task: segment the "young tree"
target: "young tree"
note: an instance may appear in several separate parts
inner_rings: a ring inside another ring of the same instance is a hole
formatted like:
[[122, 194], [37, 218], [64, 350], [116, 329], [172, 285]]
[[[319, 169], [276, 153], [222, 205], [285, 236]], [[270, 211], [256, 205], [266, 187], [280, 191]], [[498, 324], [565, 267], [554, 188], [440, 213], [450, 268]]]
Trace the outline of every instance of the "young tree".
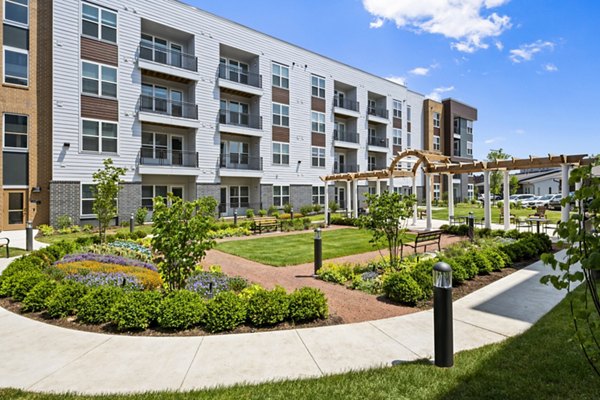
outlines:
[[118, 216], [117, 202], [116, 200], [121, 189], [119, 185], [122, 181], [121, 177], [127, 172], [124, 168], [114, 166], [112, 158], [108, 158], [103, 161], [104, 168], [100, 169], [93, 174], [93, 180], [94, 184], [93, 191], [94, 196], [93, 211], [96, 215], [99, 225], [99, 233], [101, 241], [106, 241], [106, 230], [111, 221]]
[[207, 197], [189, 202], [184, 201], [169, 192], [167, 199], [158, 196], [154, 201], [152, 237], [152, 247], [156, 254], [155, 258], [158, 262], [158, 268], [170, 291], [184, 288], [187, 279], [206, 254], [206, 251], [214, 247], [215, 241], [209, 237], [209, 233], [215, 213], [217, 202], [213, 197]]
[[408, 218], [412, 215], [414, 206], [416, 199], [414, 195], [407, 196], [385, 191], [378, 196], [376, 195], [366, 194], [367, 202], [369, 213], [359, 218], [359, 226], [372, 232], [373, 236], [370, 242], [375, 245], [384, 237], [387, 241], [391, 266], [395, 268], [399, 266], [399, 247], [403, 242], [403, 234], [407, 231]]
[[513, 174], [510, 178], [510, 194], [513, 195], [517, 193], [519, 185], [519, 181], [517, 177], [514, 175]]
[[[502, 194], [502, 189], [503, 181], [502, 172], [498, 171], [492, 171], [490, 174], [490, 192], [495, 195], [499, 195]], [[504, 153], [502, 148], [496, 150], [490, 150], [487, 156], [487, 161], [493, 161], [510, 158], [510, 155]]]

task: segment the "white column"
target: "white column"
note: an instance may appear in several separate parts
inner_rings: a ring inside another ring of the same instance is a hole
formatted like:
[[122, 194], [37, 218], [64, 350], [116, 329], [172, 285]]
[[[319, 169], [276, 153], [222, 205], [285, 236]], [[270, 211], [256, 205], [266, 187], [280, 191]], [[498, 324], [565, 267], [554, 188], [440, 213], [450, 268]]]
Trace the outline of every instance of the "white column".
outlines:
[[454, 193], [453, 174], [447, 174], [448, 192], [447, 190], [448, 196], [448, 211], [449, 221], [453, 220], [454, 214]]
[[358, 180], [354, 180], [353, 184], [353, 188], [354, 208], [354, 212], [353, 214], [356, 219], [358, 216], [359, 201], [358, 194]]
[[393, 193], [394, 189], [394, 178], [392, 174], [389, 178], [388, 187], [388, 191], [389, 193]]
[[510, 180], [509, 171], [503, 171], [503, 181], [504, 191], [503, 195], [504, 201], [503, 205], [504, 209], [504, 231], [510, 230], [510, 203], [509, 199], [510, 195]]
[[328, 182], [326, 181], [324, 184], [324, 210], [325, 221], [325, 225], [326, 227], [328, 223], [329, 203], [328, 186], [329, 186]]
[[491, 229], [491, 210], [490, 187], [490, 171], [486, 170], [484, 173], [484, 211], [485, 227]]
[[352, 195], [351, 182], [350, 180], [347, 181], [346, 194], [346, 216], [349, 217], [351, 216]]
[[[569, 196], [569, 182], [570, 164], [561, 164], [562, 170], [562, 200]], [[561, 222], [567, 222], [569, 218], [570, 209], [570, 205], [568, 202], [566, 205], [562, 206], [561, 211]]]
[[[413, 220], [412, 224], [414, 227], [417, 223], [418, 211], [418, 205], [416, 200], [414, 204], [413, 207]], [[417, 197], [417, 188], [416, 175], [412, 177], [412, 193], [415, 197], [415, 200]]]
[[425, 184], [426, 186], [426, 230], [428, 231], [432, 230], [432, 197], [433, 175], [431, 174], [426, 174]]
[[381, 192], [381, 182], [378, 180], [376, 180], [376, 195], [379, 196], [380, 196]]

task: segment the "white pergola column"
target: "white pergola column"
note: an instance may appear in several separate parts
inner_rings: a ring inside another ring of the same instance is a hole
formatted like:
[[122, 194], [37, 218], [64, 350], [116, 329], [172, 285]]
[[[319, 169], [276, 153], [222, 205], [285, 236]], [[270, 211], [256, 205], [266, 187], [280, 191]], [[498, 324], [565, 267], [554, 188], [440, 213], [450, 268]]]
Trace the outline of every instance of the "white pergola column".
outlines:
[[354, 207], [353, 214], [354, 218], [357, 218], [358, 216], [359, 201], [358, 194], [358, 180], [354, 180], [353, 185], [353, 189]]
[[503, 173], [503, 181], [504, 191], [503, 195], [504, 201], [503, 205], [504, 209], [504, 230], [506, 231], [510, 230], [510, 203], [509, 199], [510, 195], [510, 181], [509, 170], [504, 170]]
[[381, 192], [381, 182], [378, 180], [376, 180], [376, 195], [379, 196], [380, 196]]
[[[570, 164], [562, 164], [562, 180], [561, 184], [562, 200], [569, 196], [569, 184]], [[570, 209], [570, 204], [568, 203], [561, 207], [561, 221], [566, 223], [569, 219]]]
[[347, 184], [346, 191], [346, 216], [349, 217], [351, 216], [351, 212], [352, 208], [351, 209], [352, 201], [352, 194], [351, 181], [349, 180], [345, 183]]
[[[413, 206], [413, 219], [412, 224], [414, 227], [417, 223], [418, 211], [418, 205], [416, 199]], [[417, 190], [416, 173], [412, 178], [412, 194], [415, 196], [415, 200], [417, 197]]]
[[491, 230], [491, 210], [490, 187], [490, 171], [486, 170], [484, 173], [484, 213], [485, 227]]
[[325, 226], [328, 226], [329, 201], [328, 188], [329, 185], [327, 181], [325, 181], [324, 186], [324, 203]]
[[448, 192], [448, 213], [450, 223], [453, 219], [454, 215], [454, 195], [453, 174], [446, 174], [447, 178], [448, 188], [447, 194]]
[[426, 174], [426, 189], [426, 230], [428, 231], [432, 230], [432, 198], [433, 174]]
[[394, 178], [392, 174], [389, 178], [388, 187], [388, 191], [389, 193], [393, 193], [394, 191]]

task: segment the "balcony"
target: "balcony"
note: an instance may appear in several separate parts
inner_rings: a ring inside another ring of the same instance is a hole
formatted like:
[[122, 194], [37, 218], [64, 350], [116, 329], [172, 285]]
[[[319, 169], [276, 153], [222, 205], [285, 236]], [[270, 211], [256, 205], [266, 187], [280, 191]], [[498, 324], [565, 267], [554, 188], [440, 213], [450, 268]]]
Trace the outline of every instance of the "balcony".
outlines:
[[334, 96], [334, 113], [347, 116], [358, 118], [360, 115], [360, 111], [359, 102], [340, 97]]
[[263, 94], [262, 87], [262, 76], [258, 74], [241, 69], [241, 68], [221, 63], [219, 67], [218, 75], [219, 79], [219, 86], [234, 94], [240, 95], [248, 97], [248, 95], [252, 96], [256, 95], [259, 96]]
[[389, 145], [389, 141], [388, 139], [384, 137], [374, 136], [370, 136], [368, 139], [368, 151], [382, 152], [386, 152], [387, 153]]
[[149, 96], [145, 95], [141, 95], [139, 101], [139, 121], [168, 125], [172, 125], [191, 128], [198, 128], [198, 112], [197, 105], [193, 103], [189, 103], [181, 101], [174, 101], [167, 98]]
[[334, 173], [352, 173], [359, 172], [359, 166], [355, 164], [347, 164], [349, 163], [341, 164], [335, 161], [334, 166]]
[[368, 166], [368, 171], [376, 171], [383, 170], [388, 168], [388, 166], [383, 163], [378, 162], [376, 163], [369, 163]]
[[347, 148], [354, 149], [360, 149], [359, 142], [359, 134], [355, 132], [343, 131], [339, 132], [336, 128], [334, 131], [334, 146], [337, 147]]
[[371, 121], [385, 124], [389, 123], [389, 112], [388, 110], [384, 108], [374, 107], [369, 107], [368, 106], [367, 111], [368, 120]]
[[198, 68], [197, 57], [151, 43], [141, 42], [138, 48], [138, 66], [142, 69], [153, 72], [159, 77], [174, 76], [187, 80], [194, 81], [199, 79], [197, 72]]
[[219, 160], [220, 176], [223, 177], [262, 177], [263, 165], [263, 161], [262, 157], [249, 156], [248, 154], [226, 154], [220, 156]]
[[219, 114], [220, 131], [236, 134], [262, 137], [262, 119], [259, 115], [247, 113], [243, 113], [220, 109]]
[[139, 164], [140, 174], [175, 175], [189, 175], [194, 176], [198, 175], [197, 169], [198, 167], [198, 153], [193, 151], [160, 149], [151, 147], [141, 147], [139, 155]]

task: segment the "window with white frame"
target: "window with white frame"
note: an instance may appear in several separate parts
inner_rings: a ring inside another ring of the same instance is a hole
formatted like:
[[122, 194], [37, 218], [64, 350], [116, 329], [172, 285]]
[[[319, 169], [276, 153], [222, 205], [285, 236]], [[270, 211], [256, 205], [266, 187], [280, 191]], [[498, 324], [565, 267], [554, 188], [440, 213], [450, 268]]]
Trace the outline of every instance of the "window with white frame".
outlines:
[[314, 132], [325, 133], [325, 115], [324, 113], [312, 111], [311, 113], [312, 131]]
[[407, 105], [407, 120], [409, 123], [412, 119], [412, 107], [409, 105]]
[[466, 120], [467, 135], [468, 134], [473, 134], [473, 121], [471, 120]]
[[82, 119], [82, 143], [81, 150], [103, 153], [117, 153], [118, 149], [118, 127], [116, 123], [94, 120]]
[[4, 148], [26, 150], [28, 147], [28, 117], [24, 115], [8, 114], [4, 114], [4, 139], [3, 144]]
[[183, 46], [180, 44], [171, 42], [165, 39], [146, 34], [141, 34], [140, 55], [139, 53], [140, 58], [153, 61], [159, 63], [171, 65], [177, 67], [182, 67], [183, 61]]
[[29, 56], [28, 51], [4, 46], [4, 83], [26, 86], [28, 86], [28, 72]]
[[393, 131], [393, 145], [402, 147], [402, 130], [400, 129], [394, 128]]
[[289, 107], [290, 106], [278, 103], [273, 103], [273, 122], [272, 122], [274, 126], [278, 126], [289, 127]]
[[272, 63], [272, 86], [281, 88], [289, 89], [289, 67], [276, 63]]
[[433, 186], [433, 198], [435, 201], [439, 201], [440, 199], [440, 183], [434, 183]]
[[289, 186], [273, 186], [273, 205], [276, 207], [281, 207], [287, 204], [289, 204], [290, 200], [290, 190]]
[[28, 17], [28, 2], [25, 0], [7, 0], [5, 3], [5, 11], [3, 29], [3, 51], [4, 67], [3, 82], [5, 83], [24, 86], [28, 86], [29, 76], [28, 70], [29, 66], [29, 40]]
[[440, 128], [440, 117], [441, 119], [440, 113], [436, 112], [434, 112], [433, 115], [433, 124], [434, 128]]
[[326, 205], [325, 204], [325, 187], [323, 186], [313, 186], [312, 189], [312, 204]]
[[145, 159], [160, 160], [166, 160], [168, 157], [168, 151], [169, 135], [164, 133], [146, 132], [145, 130], [142, 134], [142, 140], [141, 157]]
[[110, 42], [115, 43], [117, 42], [117, 15], [115, 12], [87, 3], [82, 3], [82, 34], [85, 36]]
[[402, 102], [398, 100], [393, 100], [393, 117], [396, 118], [401, 119], [402, 117]]
[[273, 142], [272, 147], [273, 145], [273, 164], [289, 165], [289, 143]]
[[368, 156], [368, 170], [371, 171], [375, 170], [376, 168], [376, 157], [374, 156]]
[[82, 60], [82, 93], [86, 94], [113, 98], [117, 98], [117, 69], [109, 66]]
[[154, 199], [157, 197], [167, 198], [168, 188], [166, 185], [142, 185], [142, 206], [150, 211], [153, 211]]
[[441, 140], [440, 136], [434, 135], [433, 138], [433, 150], [440, 151], [441, 149]]
[[90, 216], [94, 215], [93, 207], [95, 200], [95, 193], [96, 185], [92, 184], [81, 184], [81, 215]]
[[312, 75], [311, 79], [312, 91], [312, 96], [315, 97], [321, 98], [325, 98], [325, 79], [321, 77], [316, 75]]
[[468, 199], [471, 200], [474, 198], [474, 184], [469, 184], [467, 185], [468, 189]]
[[24, 26], [29, 26], [29, 0], [5, 0], [4, 5], [4, 21], [12, 24], [16, 24]]
[[229, 193], [230, 207], [232, 208], [249, 207], [249, 187], [245, 186], [229, 186]]
[[467, 150], [467, 155], [473, 155], [473, 143], [469, 141], [467, 141], [467, 147], [466, 152]]
[[408, 132], [407, 134], [406, 141], [406, 147], [407, 149], [411, 149], [412, 147], [412, 134]]
[[319, 147], [313, 146], [312, 149], [312, 166], [315, 167], [325, 167], [325, 148], [323, 147]]

